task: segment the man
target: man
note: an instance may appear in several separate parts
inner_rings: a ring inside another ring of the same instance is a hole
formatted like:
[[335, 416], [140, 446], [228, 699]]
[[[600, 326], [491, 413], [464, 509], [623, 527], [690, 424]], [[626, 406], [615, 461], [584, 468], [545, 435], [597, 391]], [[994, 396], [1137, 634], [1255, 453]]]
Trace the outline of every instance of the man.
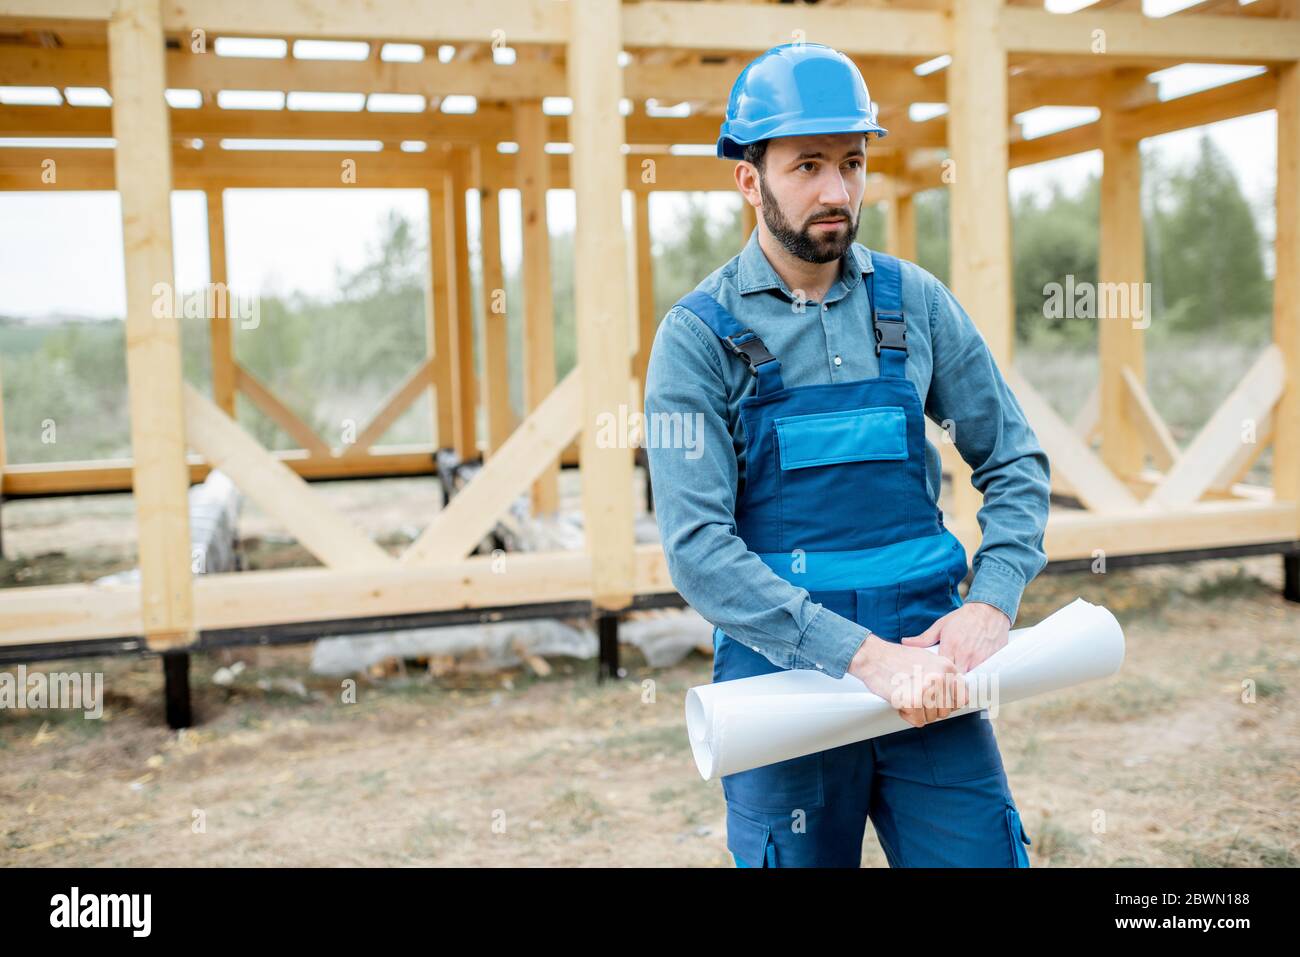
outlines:
[[[736, 160], [735, 184], [761, 216], [743, 251], [700, 283], [666, 315], [655, 336], [645, 388], [648, 428], [670, 422], [702, 429], [688, 444], [651, 440], [647, 450], [659, 526], [672, 580], [685, 599], [715, 626], [714, 681], [800, 668], [855, 675], [915, 726], [893, 734], [724, 777], [729, 848], [739, 866], [858, 866], [868, 816], [891, 866], [1029, 866], [1024, 832], [986, 710], [940, 720], [968, 703], [962, 675], [1005, 645], [1025, 586], [1047, 563], [1041, 542], [1048, 511], [1049, 463], [978, 331], [944, 284], [915, 264], [873, 252], [854, 242], [864, 190], [867, 137], [882, 136], [861, 73], [848, 57], [819, 43], [775, 46], [748, 65], [734, 85], [718, 145], [718, 157]], [[964, 547], [942, 524], [939, 453], [924, 438], [924, 415], [944, 424], [984, 497], [973, 580], [963, 602], [956, 589], [968, 572]]]

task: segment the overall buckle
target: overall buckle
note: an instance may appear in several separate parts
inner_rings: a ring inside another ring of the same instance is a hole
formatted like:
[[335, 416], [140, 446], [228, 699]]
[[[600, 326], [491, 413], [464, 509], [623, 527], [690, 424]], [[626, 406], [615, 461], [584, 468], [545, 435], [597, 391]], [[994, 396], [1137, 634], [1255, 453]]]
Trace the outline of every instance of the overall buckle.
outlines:
[[774, 361], [776, 357], [772, 355], [765, 345], [752, 330], [747, 328], [735, 336], [727, 336], [722, 339], [736, 356], [745, 361], [753, 375], [758, 376], [758, 366], [770, 361]]
[[[908, 349], [906, 342], [906, 324], [901, 312], [878, 312], [874, 320], [874, 329], [876, 341], [876, 355], [879, 356], [882, 348], [896, 349], [906, 353]], [[884, 318], [888, 316], [895, 316], [898, 318]]]

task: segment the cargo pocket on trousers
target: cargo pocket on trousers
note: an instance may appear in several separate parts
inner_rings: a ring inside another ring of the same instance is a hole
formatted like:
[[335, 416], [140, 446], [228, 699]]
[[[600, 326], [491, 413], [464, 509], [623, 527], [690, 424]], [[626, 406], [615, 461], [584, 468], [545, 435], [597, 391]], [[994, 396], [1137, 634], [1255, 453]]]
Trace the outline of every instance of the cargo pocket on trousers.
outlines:
[[1032, 844], [1025, 830], [1018, 810], [1013, 803], [1007, 803], [1006, 808], [1006, 819], [1008, 834], [1011, 844], [1016, 868], [1030, 868], [1029, 856], [1025, 846]]
[[823, 806], [823, 751], [723, 776], [722, 781], [725, 799], [729, 804], [734, 802], [752, 811], [787, 814], [800, 809], [817, 809]]
[[755, 820], [739, 812], [728, 804], [727, 815], [727, 847], [744, 866], [755, 868], [775, 867], [775, 846], [772, 839], [770, 826]]

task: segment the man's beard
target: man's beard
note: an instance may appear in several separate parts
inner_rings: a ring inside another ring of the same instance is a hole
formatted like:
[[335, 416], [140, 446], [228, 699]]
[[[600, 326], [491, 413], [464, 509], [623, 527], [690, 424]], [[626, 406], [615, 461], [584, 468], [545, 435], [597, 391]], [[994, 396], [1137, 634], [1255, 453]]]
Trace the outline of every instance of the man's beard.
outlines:
[[833, 261], [841, 257], [854, 241], [858, 226], [857, 218], [845, 207], [820, 211], [812, 218], [819, 220], [835, 217], [843, 217], [848, 227], [841, 233], [832, 234], [824, 238], [813, 235], [810, 221], [800, 230], [795, 228], [784, 215], [775, 198], [767, 189], [765, 178], [760, 176], [760, 190], [763, 201], [762, 211], [765, 224], [774, 237], [794, 256], [806, 262], [820, 264]]

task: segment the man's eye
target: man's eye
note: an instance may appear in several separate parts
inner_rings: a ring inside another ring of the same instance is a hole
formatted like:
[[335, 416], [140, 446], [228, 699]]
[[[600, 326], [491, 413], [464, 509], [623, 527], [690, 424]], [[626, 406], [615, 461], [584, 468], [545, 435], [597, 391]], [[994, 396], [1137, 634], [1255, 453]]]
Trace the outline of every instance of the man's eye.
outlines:
[[855, 168], [862, 167], [862, 161], [857, 159], [849, 161], [849, 164]]

